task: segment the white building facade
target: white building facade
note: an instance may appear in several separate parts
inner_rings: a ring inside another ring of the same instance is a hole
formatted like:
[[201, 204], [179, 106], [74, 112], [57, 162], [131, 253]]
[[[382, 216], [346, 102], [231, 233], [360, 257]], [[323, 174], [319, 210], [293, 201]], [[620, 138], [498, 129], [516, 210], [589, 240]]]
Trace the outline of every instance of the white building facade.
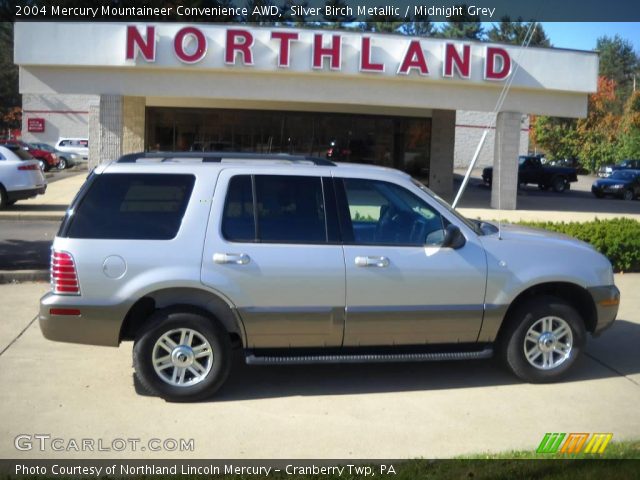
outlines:
[[[381, 164], [401, 168], [425, 180], [439, 195], [452, 196], [453, 168], [468, 165], [485, 128], [490, 129], [477, 166], [492, 164], [501, 180], [502, 208], [516, 208], [517, 156], [528, 149], [528, 114], [585, 117], [588, 94], [597, 91], [598, 58], [595, 53], [553, 49], [528, 48], [484, 43], [351, 32], [252, 27], [248, 25], [84, 23], [18, 23], [15, 27], [15, 62], [20, 66], [20, 88], [23, 95], [23, 139], [53, 143], [60, 137], [89, 137], [91, 164], [110, 161], [122, 154], [143, 150], [199, 150], [279, 152], [327, 156], [338, 160]], [[499, 102], [506, 84], [509, 88], [505, 99]], [[491, 202], [499, 202], [495, 191]]]

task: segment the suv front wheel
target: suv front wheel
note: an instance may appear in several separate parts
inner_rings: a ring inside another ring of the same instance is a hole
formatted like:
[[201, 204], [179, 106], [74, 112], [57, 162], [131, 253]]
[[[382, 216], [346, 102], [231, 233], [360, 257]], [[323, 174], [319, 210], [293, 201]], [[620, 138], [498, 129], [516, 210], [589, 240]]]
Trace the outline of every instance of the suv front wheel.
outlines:
[[515, 311], [501, 336], [498, 348], [503, 361], [512, 372], [523, 380], [534, 383], [554, 382], [564, 376], [576, 361], [584, 347], [586, 339], [585, 327], [582, 318], [573, 307], [559, 298], [545, 295], [530, 299]]
[[137, 378], [144, 389], [169, 401], [198, 401], [210, 396], [224, 383], [229, 373], [230, 367], [231, 346], [228, 334], [217, 322], [199, 313], [177, 310], [160, 310], [153, 314], [136, 338], [133, 350], [133, 362]]

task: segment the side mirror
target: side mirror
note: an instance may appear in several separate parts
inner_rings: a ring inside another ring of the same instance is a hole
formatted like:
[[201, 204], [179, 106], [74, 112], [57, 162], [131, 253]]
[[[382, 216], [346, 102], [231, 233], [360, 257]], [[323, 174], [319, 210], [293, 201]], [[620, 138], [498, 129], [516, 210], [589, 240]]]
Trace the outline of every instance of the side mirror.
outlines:
[[465, 237], [457, 226], [452, 224], [450, 224], [446, 227], [445, 232], [444, 239], [442, 243], [442, 247], [445, 248], [459, 249], [465, 245], [466, 241]]

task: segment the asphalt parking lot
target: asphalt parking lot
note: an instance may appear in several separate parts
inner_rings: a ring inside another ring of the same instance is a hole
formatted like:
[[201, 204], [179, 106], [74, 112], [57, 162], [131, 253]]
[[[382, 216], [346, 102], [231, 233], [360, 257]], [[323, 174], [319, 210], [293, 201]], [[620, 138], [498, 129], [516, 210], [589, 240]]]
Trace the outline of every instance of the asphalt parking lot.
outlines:
[[[623, 215], [640, 213], [640, 199], [630, 201], [609, 197], [598, 199], [591, 192], [591, 186], [598, 177], [591, 175], [579, 175], [577, 182], [571, 183], [571, 189], [560, 194], [550, 190], [541, 192], [536, 185], [529, 185], [518, 189], [517, 204], [518, 210], [530, 210], [556, 212], [560, 214], [564, 212], [567, 213], [567, 220], [571, 221], [571, 212], [590, 212], [613, 213]], [[486, 208], [490, 207], [491, 191], [490, 187], [484, 185], [481, 176], [481, 170], [474, 170], [464, 195], [460, 203], [460, 208]], [[456, 193], [466, 172], [460, 169], [455, 169], [453, 194]]]
[[[460, 454], [517, 449], [535, 449], [546, 432], [613, 432], [614, 440], [640, 438], [640, 295], [640, 274], [617, 275], [616, 281], [623, 293], [619, 321], [600, 338], [589, 342], [587, 352], [568, 381], [549, 385], [523, 384], [489, 360], [419, 364], [403, 364], [248, 367], [237, 357], [229, 380], [214, 400], [195, 404], [174, 404], [136, 393], [131, 366], [131, 343], [124, 343], [119, 349], [56, 343], [44, 340], [34, 319], [39, 296], [49, 287], [41, 283], [0, 285], [0, 381], [4, 388], [0, 389], [0, 458], [112, 458], [116, 457], [265, 458], [378, 458], [449, 457]], [[63, 439], [63, 445], [74, 439], [101, 439], [109, 448], [114, 438], [140, 439], [142, 446], [152, 438], [194, 439], [194, 450], [186, 452], [115, 451], [87, 452], [41, 450], [17, 451], [13, 441], [19, 435], [43, 434]]]

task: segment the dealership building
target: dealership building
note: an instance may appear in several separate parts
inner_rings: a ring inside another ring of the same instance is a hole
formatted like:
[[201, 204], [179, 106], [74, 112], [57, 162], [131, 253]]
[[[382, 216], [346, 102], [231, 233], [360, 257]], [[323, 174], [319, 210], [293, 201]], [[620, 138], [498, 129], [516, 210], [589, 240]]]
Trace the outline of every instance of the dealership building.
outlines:
[[23, 96], [23, 140], [55, 143], [60, 136], [89, 138], [91, 164], [111, 161], [122, 154], [145, 150], [199, 150], [292, 153], [319, 156], [331, 155], [335, 160], [377, 164], [400, 168], [424, 180], [438, 194], [451, 198], [454, 168], [468, 165], [486, 127], [490, 128], [477, 165], [494, 165], [494, 180], [502, 186], [492, 192], [492, 205], [516, 209], [517, 156], [528, 151], [529, 114], [584, 118], [587, 111], [587, 96], [597, 89], [598, 56], [592, 52], [544, 48], [528, 48], [498, 44], [345, 31], [254, 27], [244, 24], [111, 23], [93, 22], [69, 23], [19, 22], [15, 26], [15, 62], [20, 68], [20, 90]]

